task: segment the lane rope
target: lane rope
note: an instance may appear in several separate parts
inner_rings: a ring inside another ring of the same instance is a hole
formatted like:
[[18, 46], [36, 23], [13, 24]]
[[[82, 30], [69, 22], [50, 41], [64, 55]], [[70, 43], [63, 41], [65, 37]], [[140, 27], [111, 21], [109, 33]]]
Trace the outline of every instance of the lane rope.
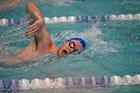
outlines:
[[[118, 15], [107, 15], [99, 16], [95, 15], [91, 16], [73, 16], [63, 17], [65, 16], [59, 17], [54, 17], [50, 18], [48, 17], [44, 17], [44, 20], [46, 24], [61, 23], [73, 23], [77, 22], [80, 23], [78, 22], [82, 23], [86, 22], [90, 22], [94, 23], [95, 22], [100, 22], [98, 21], [103, 22], [105, 22], [111, 20], [140, 20], [140, 14], [131, 14], [123, 15], [125, 14], [120, 14]], [[26, 18], [22, 18], [18, 19], [14, 18], [7, 19], [3, 18], [4, 19], [0, 19], [0, 24], [1, 26], [6, 25], [10, 26], [15, 25], [24, 25], [22, 24], [26, 23], [27, 18], [26, 20]]]
[[54, 79], [54, 80], [49, 78], [45, 78], [44, 80], [36, 78], [37, 79], [30, 80], [26, 79], [18, 80], [10, 80], [8, 81], [4, 80], [0, 80], [0, 91], [13, 91], [20, 90], [37, 89], [45, 89], [62, 88], [89, 88], [106, 87], [112, 86], [125, 85], [131, 85], [140, 84], [140, 76], [139, 74], [134, 76], [126, 75], [125, 76], [121, 78], [120, 76], [115, 76], [117, 75], [110, 77], [105, 76], [101, 77], [97, 77], [93, 76], [89, 77], [81, 77], [75, 78], [77, 77], [73, 78], [72, 77], [64, 78], [58, 78]]

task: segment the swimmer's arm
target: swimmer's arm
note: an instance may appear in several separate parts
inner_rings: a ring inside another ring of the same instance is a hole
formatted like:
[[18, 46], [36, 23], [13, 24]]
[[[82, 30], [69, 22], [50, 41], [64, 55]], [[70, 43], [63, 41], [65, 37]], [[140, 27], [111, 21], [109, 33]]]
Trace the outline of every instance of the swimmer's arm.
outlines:
[[47, 30], [44, 25], [45, 24], [41, 13], [40, 11], [34, 3], [30, 2], [28, 2], [26, 6], [27, 13], [30, 14], [31, 14], [31, 16], [35, 21], [30, 25], [29, 23], [29, 26], [26, 32], [26, 37], [29, 38], [33, 36], [34, 36], [36, 44], [37, 46], [40, 42], [44, 42], [40, 45], [42, 45], [42, 44], [46, 46], [51, 47], [54, 45], [55, 45], [50, 36]]
[[27, 14], [29, 14], [32, 19], [28, 21], [31, 21], [31, 23], [30, 23], [28, 28], [26, 32], [26, 37], [29, 38], [33, 36], [34, 36], [38, 39], [41, 39], [42, 35], [42, 29], [44, 26], [44, 21], [42, 15], [40, 11], [37, 7], [33, 2], [28, 2], [26, 6]]
[[29, 47], [26, 47], [19, 51], [16, 55], [12, 56], [9, 56], [9, 54], [6, 58], [7, 63], [15, 63], [19, 60], [28, 60], [32, 58], [29, 57], [30, 53], [34, 50], [31, 48], [30, 49], [31, 44], [29, 44]]
[[6, 63], [15, 63], [19, 60], [23, 60], [24, 56], [26, 52], [26, 48], [23, 49], [16, 54], [15, 56], [13, 55], [14, 56], [10, 55], [6, 56], [5, 61], [6, 59]]
[[7, 64], [8, 63], [16, 63], [17, 60], [19, 60], [18, 56], [8, 56], [5, 58]]
[[29, 26], [26, 32], [26, 37], [29, 38], [33, 36], [34, 36], [34, 39], [37, 47], [36, 48], [37, 50], [38, 46], [39, 45], [44, 46], [48, 46], [46, 47], [50, 48], [54, 46], [55, 46], [55, 44], [52, 40], [47, 30], [44, 25], [45, 24], [41, 13], [40, 11], [34, 3], [30, 2], [28, 2], [26, 7], [28, 15], [29, 14], [31, 14], [31, 16], [34, 20], [33, 24], [29, 24]]
[[[11, 63], [9, 64], [13, 63], [17, 63], [16, 62], [18, 59], [19, 58], [11, 55], [3, 54], [2, 55], [4, 58], [4, 63]], [[0, 53], [0, 55], [1, 55], [1, 54]]]

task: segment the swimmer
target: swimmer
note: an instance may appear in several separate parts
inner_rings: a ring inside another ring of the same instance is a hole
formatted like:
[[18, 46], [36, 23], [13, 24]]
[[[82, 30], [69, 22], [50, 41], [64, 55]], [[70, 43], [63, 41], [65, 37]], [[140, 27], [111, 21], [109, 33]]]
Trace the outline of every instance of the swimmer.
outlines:
[[35, 19], [29, 23], [29, 26], [25, 32], [25, 36], [28, 38], [34, 37], [34, 40], [26, 47], [21, 50], [14, 56], [9, 57], [8, 60], [8, 61], [15, 62], [18, 60], [30, 60], [36, 57], [41, 56], [48, 54], [55, 54], [59, 56], [63, 56], [74, 52], [85, 48], [86, 46], [86, 44], [84, 40], [80, 38], [73, 38], [65, 42], [61, 47], [57, 47], [56, 45], [50, 36], [44, 24], [45, 24], [41, 13], [39, 9], [37, 7], [33, 2], [28, 2], [26, 6], [26, 10], [28, 15], [30, 15], [29, 21], [31, 19]]

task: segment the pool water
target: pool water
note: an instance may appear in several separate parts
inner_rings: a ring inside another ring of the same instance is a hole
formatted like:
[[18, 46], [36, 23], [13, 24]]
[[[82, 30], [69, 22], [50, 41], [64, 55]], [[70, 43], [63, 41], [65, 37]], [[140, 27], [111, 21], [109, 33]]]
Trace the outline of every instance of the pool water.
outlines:
[[[93, 24], [89, 23], [75, 23], [47, 24], [45, 25], [49, 32], [49, 33], [58, 46], [60, 46], [67, 40], [73, 37], [80, 37], [86, 40], [87, 44], [87, 48], [83, 51], [76, 53], [60, 58], [59, 58], [54, 55], [46, 55], [40, 58], [34, 59], [29, 62], [20, 62], [16, 64], [12, 65], [8, 64], [1, 64], [0, 69], [0, 79], [4, 80], [17, 79], [15, 80], [22, 79], [31, 79], [38, 78], [43, 79], [47, 77], [53, 79], [59, 77], [67, 77], [94, 76], [98, 77], [106, 75], [107, 76], [112, 76], [116, 75], [121, 76], [129, 75], [133, 76], [139, 74], [140, 68], [139, 69], [140, 61], [140, 20], [130, 20], [128, 21], [113, 21], [94, 23]], [[100, 15], [109, 14], [107, 15], [116, 14], [135, 14], [140, 13], [140, 1], [136, 0], [119, 0], [115, 1], [111, 0], [106, 1], [104, 0], [76, 0], [78, 1], [71, 0], [71, 2], [66, 0], [62, 0], [61, 3], [55, 3], [55, 0], [53, 2], [49, 2], [37, 4], [42, 13], [44, 17], [49, 17], [72, 16]], [[2, 54], [16, 54], [17, 50], [18, 51], [29, 44], [28, 43], [34, 38], [28, 39], [27, 40], [23, 34], [27, 27], [27, 23], [21, 26], [0, 26], [0, 43], [1, 62], [3, 61]], [[21, 5], [7, 9], [0, 9], [0, 19], [5, 18], [23, 18], [26, 16], [25, 3], [22, 3]], [[120, 93], [124, 92], [125, 93], [131, 91], [130, 93], [140, 91], [140, 90], [135, 91], [139, 86], [124, 86], [122, 87], [94, 90], [98, 93], [105, 93], [111, 92], [116, 93], [120, 92]], [[73, 90], [77, 93], [78, 91]]]

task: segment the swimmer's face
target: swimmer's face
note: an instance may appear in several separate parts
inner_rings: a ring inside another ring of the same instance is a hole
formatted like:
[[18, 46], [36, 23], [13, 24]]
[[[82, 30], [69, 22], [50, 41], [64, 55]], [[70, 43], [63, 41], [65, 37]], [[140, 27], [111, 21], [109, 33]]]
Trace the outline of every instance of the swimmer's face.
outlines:
[[59, 56], [63, 56], [74, 52], [82, 49], [83, 48], [81, 44], [78, 40], [70, 40], [66, 42], [59, 48], [57, 55], [58, 53]]

